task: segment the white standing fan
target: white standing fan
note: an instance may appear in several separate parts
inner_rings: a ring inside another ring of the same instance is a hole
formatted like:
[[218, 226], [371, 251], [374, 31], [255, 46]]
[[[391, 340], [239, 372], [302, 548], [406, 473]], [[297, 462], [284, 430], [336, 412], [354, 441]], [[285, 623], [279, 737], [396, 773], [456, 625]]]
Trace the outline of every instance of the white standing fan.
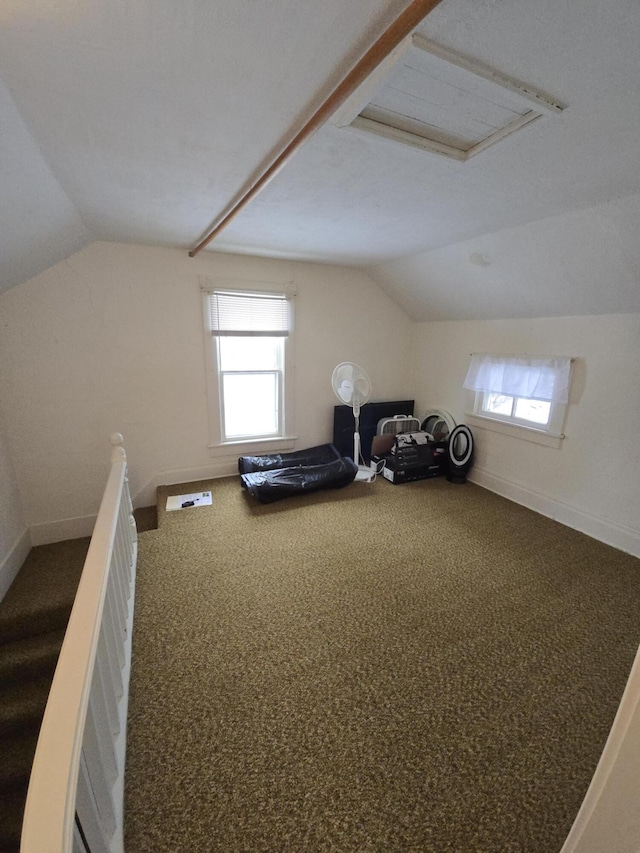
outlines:
[[359, 428], [360, 408], [369, 400], [372, 388], [370, 380], [365, 370], [357, 364], [350, 362], [344, 362], [337, 365], [332, 374], [332, 386], [336, 395], [341, 402], [352, 407], [354, 416], [354, 443], [353, 460], [359, 468], [355, 480], [370, 482], [374, 479], [374, 472], [369, 468], [360, 464], [360, 439]]

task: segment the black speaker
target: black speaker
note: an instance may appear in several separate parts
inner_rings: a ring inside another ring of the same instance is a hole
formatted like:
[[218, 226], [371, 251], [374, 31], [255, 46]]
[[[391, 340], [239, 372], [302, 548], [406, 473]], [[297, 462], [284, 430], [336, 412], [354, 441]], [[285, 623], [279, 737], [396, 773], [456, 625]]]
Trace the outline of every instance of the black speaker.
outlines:
[[447, 448], [447, 481], [456, 484], [461, 484], [466, 482], [468, 471], [472, 468], [474, 453], [474, 443], [473, 436], [469, 427], [463, 424], [459, 424], [451, 431]]

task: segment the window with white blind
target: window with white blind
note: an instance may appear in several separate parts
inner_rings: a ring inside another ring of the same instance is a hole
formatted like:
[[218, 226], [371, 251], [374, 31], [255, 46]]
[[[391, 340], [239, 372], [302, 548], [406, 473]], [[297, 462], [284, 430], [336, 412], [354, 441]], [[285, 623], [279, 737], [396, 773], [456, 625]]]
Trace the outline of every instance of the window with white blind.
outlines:
[[514, 426], [524, 427], [560, 439], [568, 400], [571, 374], [571, 359], [567, 357], [510, 356], [481, 353], [474, 353], [471, 358], [471, 363], [462, 387], [476, 392], [473, 415]]
[[213, 363], [212, 376], [217, 403], [218, 427], [215, 431], [214, 444], [238, 443], [283, 438], [288, 426], [286, 412], [291, 410], [290, 353], [290, 339], [292, 314], [291, 300], [286, 294], [258, 291], [215, 289], [205, 294], [206, 313], [211, 341], [210, 355]]

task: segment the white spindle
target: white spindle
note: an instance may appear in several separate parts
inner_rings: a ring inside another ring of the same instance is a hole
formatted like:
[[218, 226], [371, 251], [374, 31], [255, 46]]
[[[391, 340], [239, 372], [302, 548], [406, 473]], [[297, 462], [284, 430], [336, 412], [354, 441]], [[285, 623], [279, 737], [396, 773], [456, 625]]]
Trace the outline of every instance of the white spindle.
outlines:
[[76, 807], [79, 816], [81, 816], [82, 831], [87, 841], [87, 850], [91, 853], [124, 853], [122, 842], [118, 847], [118, 834], [114, 840], [113, 834], [105, 832], [96, 798], [91, 783], [84, 754], [82, 752], [79, 763], [79, 775], [77, 787]]
[[104, 698], [104, 703], [112, 721], [114, 734], [118, 724], [117, 701], [123, 693], [124, 686], [122, 682], [122, 674], [115, 654], [110, 655], [109, 646], [112, 641], [107, 631], [103, 630], [100, 636], [94, 671], [94, 680], [98, 679], [98, 685], [95, 689], [101, 688]]
[[113, 738], [113, 734], [105, 705], [104, 698], [101, 692], [92, 690], [89, 702], [83, 744], [84, 756], [95, 755], [95, 761], [88, 761], [89, 766], [95, 763], [100, 768], [110, 789], [113, 785], [118, 775], [118, 770]]
[[[91, 732], [89, 719], [88, 715], [83, 744], [82, 753], [89, 784], [95, 800], [102, 833], [108, 845], [117, 828], [116, 821], [115, 805], [111, 792], [112, 786], [109, 782], [102, 763], [103, 755], [95, 738]], [[77, 813], [81, 816], [81, 812]]]
[[135, 519], [132, 512], [129, 516], [129, 526], [130, 536], [132, 543], [132, 552], [134, 563], [135, 561], [135, 553], [137, 546], [138, 539], [137, 534], [137, 529]]
[[114, 603], [114, 593], [106, 596], [103, 609], [103, 620], [101, 628], [101, 635], [104, 639], [105, 649], [106, 654], [104, 659], [109, 666], [110, 672], [110, 681], [117, 684], [118, 678], [118, 673], [121, 669], [122, 663], [119, 650], [120, 641], [119, 622], [118, 615]]
[[123, 613], [126, 614], [127, 608], [127, 597], [126, 588], [128, 584], [128, 567], [131, 563], [132, 553], [127, 543], [128, 530], [127, 515], [124, 508], [124, 503], [121, 502], [117, 533], [117, 537], [119, 548], [120, 559], [117, 566], [116, 577], [116, 581], [121, 601]]
[[124, 632], [126, 622], [127, 604], [126, 585], [127, 587], [126, 577], [127, 573], [126, 568], [127, 560], [131, 558], [123, 555], [121, 560], [114, 575], [114, 585], [117, 590], [120, 609], [123, 616], [121, 627], [121, 631]]
[[112, 562], [111, 574], [109, 580], [108, 599], [112, 614], [114, 634], [119, 642], [122, 638], [126, 621], [126, 599], [123, 592], [120, 579], [118, 576], [118, 568], [117, 564]]
[[120, 557], [119, 564], [118, 564], [121, 571], [126, 564], [128, 556], [126, 543], [124, 535], [124, 528], [125, 520], [127, 516], [127, 512], [124, 504], [124, 500], [121, 500], [118, 517], [117, 537], [118, 551]]

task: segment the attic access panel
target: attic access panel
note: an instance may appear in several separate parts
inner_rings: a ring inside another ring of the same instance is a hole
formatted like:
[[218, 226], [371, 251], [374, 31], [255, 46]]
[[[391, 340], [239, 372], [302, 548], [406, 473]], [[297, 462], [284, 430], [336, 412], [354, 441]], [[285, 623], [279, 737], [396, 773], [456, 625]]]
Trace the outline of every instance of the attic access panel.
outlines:
[[464, 161], [547, 113], [561, 113], [562, 107], [529, 87], [522, 85], [487, 67], [433, 44], [420, 35], [415, 34], [407, 39], [381, 63], [348, 100], [334, 120], [338, 126], [347, 126]]

